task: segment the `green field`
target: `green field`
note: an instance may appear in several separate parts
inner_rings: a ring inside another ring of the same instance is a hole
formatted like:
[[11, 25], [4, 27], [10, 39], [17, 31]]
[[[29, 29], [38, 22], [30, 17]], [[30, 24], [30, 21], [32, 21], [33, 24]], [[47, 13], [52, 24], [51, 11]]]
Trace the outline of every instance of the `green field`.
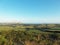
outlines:
[[[56, 24], [46, 24], [48, 25], [44, 24], [38, 24], [40, 25], [36, 24], [11, 24], [13, 25], [7, 24], [9, 25], [0, 25], [0, 45], [60, 45], [60, 33], [55, 33], [57, 32], [54, 33], [55, 30], [56, 31], [60, 31], [59, 25], [60, 27], [60, 25]], [[46, 32], [48, 31], [53, 31], [51, 32]], [[46, 31], [46, 29], [47, 29], [47, 30]]]

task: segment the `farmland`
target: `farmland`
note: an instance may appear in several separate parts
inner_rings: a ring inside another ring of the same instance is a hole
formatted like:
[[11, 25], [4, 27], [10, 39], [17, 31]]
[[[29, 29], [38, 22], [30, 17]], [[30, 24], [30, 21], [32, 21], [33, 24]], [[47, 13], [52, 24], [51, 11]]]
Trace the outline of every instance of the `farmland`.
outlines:
[[60, 32], [59, 34], [60, 30], [60, 24], [2, 24], [4, 25], [0, 24], [0, 45], [60, 45]]

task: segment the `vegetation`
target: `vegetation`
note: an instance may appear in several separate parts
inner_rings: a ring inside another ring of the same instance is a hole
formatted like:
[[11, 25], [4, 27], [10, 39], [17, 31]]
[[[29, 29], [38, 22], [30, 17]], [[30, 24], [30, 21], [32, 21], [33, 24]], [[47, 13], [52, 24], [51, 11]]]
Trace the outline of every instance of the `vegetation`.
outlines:
[[[0, 45], [60, 45], [60, 33], [52, 32], [48, 32], [45, 30], [51, 31], [49, 30], [53, 31], [50, 29], [53, 29], [55, 31], [56, 28], [59, 32], [60, 28], [59, 30], [60, 26], [59, 24], [9, 24], [7, 25], [0, 25]], [[43, 32], [43, 30], [44, 30], [44, 31]]]

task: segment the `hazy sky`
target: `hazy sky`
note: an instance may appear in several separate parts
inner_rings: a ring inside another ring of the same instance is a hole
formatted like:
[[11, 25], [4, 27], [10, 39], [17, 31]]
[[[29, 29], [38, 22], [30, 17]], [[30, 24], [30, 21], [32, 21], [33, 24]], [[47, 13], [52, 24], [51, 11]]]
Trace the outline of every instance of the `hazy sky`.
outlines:
[[60, 23], [60, 0], [0, 0], [0, 22], [17, 22], [30, 23]]

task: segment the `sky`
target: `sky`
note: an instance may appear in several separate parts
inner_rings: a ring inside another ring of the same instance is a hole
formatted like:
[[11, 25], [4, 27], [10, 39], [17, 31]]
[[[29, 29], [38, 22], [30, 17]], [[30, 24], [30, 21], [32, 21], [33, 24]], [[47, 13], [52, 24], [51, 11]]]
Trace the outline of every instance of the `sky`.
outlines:
[[9, 22], [9, 23], [13, 22], [26, 23], [60, 23], [60, 0], [0, 0], [0, 23], [2, 23]]

